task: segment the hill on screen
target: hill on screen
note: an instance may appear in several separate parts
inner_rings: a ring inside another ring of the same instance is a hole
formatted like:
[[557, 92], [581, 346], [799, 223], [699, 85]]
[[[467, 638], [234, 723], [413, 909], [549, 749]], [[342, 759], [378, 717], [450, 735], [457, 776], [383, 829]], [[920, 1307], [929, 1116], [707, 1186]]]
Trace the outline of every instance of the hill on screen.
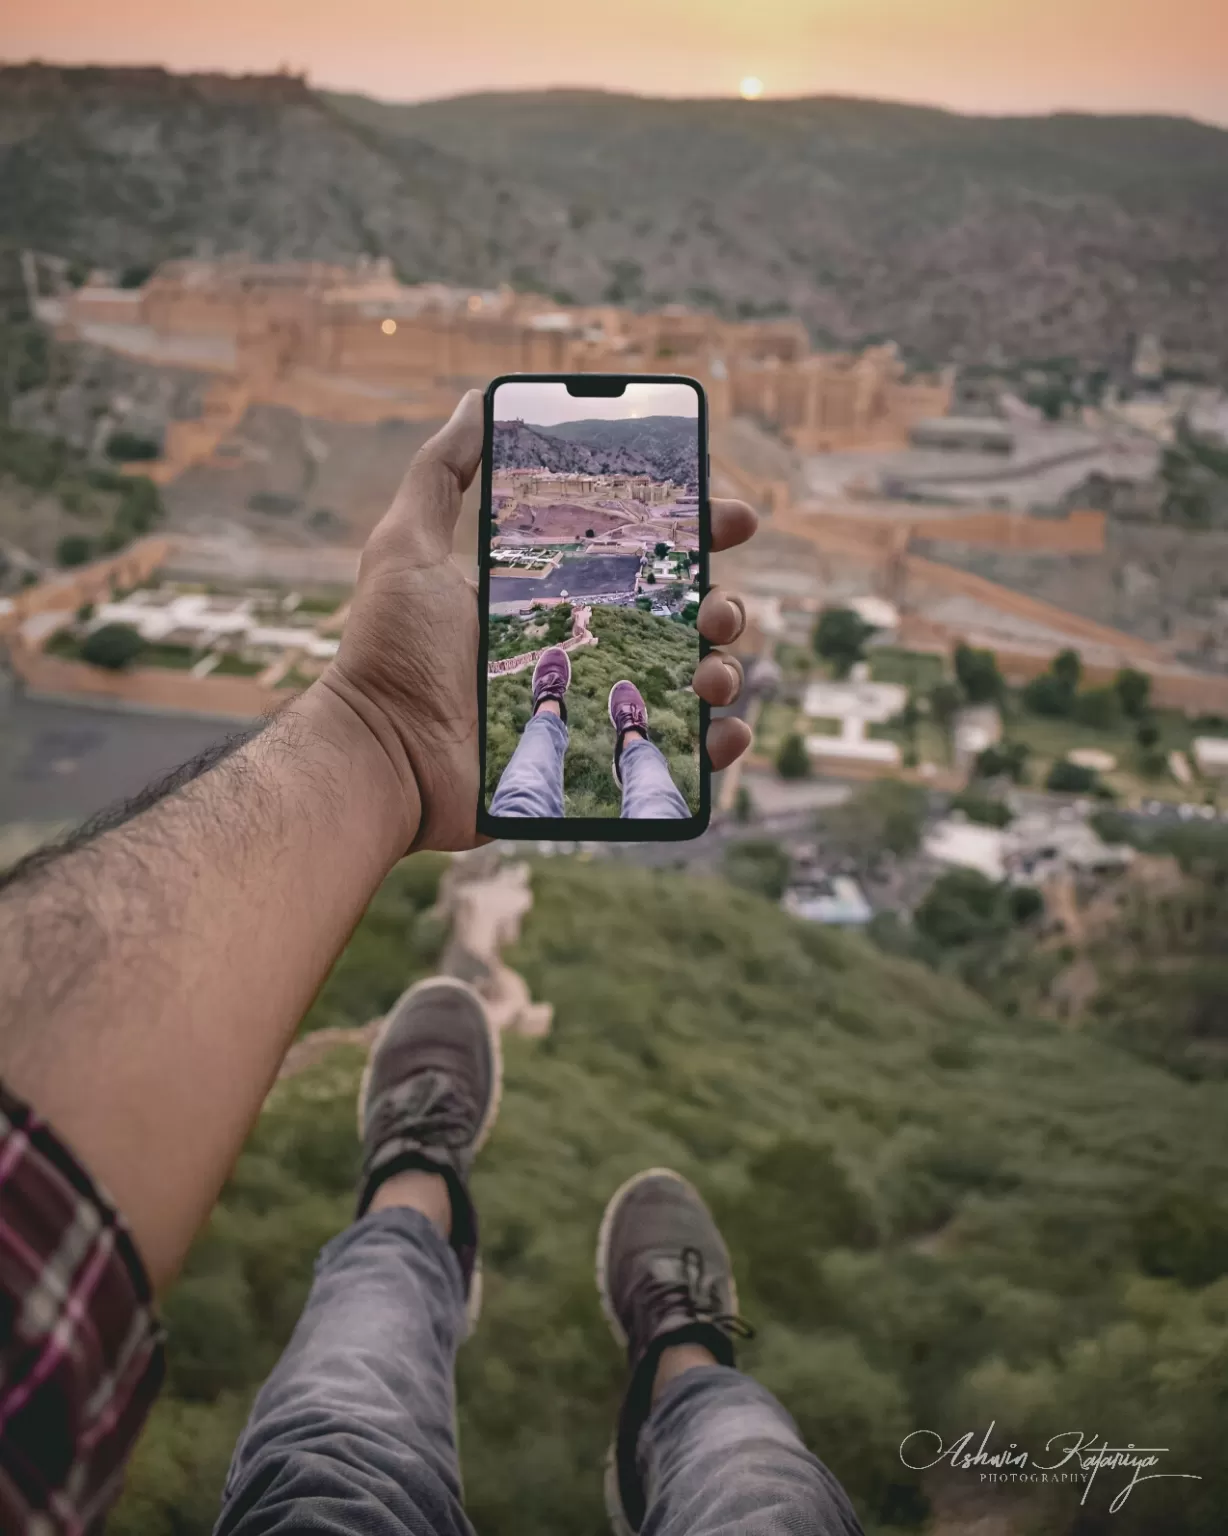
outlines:
[[697, 423], [694, 417], [652, 416], [632, 419], [590, 419], [540, 426], [514, 420], [494, 423], [493, 468], [543, 468], [560, 471], [600, 474], [644, 474], [693, 486], [697, 472]]

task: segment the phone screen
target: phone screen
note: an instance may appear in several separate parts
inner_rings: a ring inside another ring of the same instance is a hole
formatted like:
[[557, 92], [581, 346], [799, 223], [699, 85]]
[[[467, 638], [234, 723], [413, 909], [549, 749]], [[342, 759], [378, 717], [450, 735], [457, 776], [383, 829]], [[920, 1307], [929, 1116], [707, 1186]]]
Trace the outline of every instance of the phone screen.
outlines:
[[695, 835], [708, 798], [701, 765], [701, 734], [707, 715], [690, 684], [701, 654], [696, 615], [707, 574], [705, 421], [701, 391], [696, 382], [628, 382], [619, 396], [576, 397], [563, 380], [504, 380], [493, 386], [488, 424], [489, 500], [484, 526], [484, 812], [492, 818], [603, 823], [583, 830], [585, 836], [685, 837]]

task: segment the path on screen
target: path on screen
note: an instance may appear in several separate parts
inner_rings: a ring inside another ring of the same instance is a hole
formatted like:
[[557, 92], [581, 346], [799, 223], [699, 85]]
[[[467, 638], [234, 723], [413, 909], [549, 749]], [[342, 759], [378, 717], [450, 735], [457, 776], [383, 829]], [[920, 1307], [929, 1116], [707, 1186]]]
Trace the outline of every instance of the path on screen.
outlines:
[[[591, 607], [579, 607], [573, 609], [571, 637], [563, 642], [561, 648], [570, 652], [583, 646], [599, 644], [598, 639], [588, 628], [592, 612]], [[543, 648], [534, 650], [492, 662], [488, 666], [488, 678], [513, 674], [534, 665], [543, 653]]]

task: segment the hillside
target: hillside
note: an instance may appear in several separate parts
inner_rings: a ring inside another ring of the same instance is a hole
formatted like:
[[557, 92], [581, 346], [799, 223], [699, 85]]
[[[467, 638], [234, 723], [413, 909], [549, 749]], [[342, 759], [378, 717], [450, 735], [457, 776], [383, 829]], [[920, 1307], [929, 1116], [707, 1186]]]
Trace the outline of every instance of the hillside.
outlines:
[[627, 420], [584, 420], [555, 424], [545, 428], [521, 422], [495, 422], [492, 461], [493, 468], [517, 467], [599, 474], [650, 474], [653, 478], [695, 484], [697, 425], [692, 418], [659, 416]]
[[[629, 301], [681, 299], [749, 314], [795, 309], [819, 338], [844, 343], [885, 334], [924, 358], [1073, 355], [1119, 360], [1137, 330], [1156, 329], [1170, 346], [1228, 363], [1228, 319], [1218, 298], [1228, 243], [1228, 132], [1183, 119], [1066, 115], [1032, 118], [978, 118], [881, 102], [820, 98], [758, 102], [649, 100], [590, 91], [473, 95], [404, 107], [335, 97], [339, 110], [386, 135], [409, 134], [560, 197], [588, 249], [606, 254], [609, 296]], [[593, 297], [565, 274], [561, 247], [547, 283]]]
[[243, 250], [259, 259], [345, 259], [387, 253], [405, 281], [445, 277], [461, 282], [483, 281], [521, 261], [539, 264], [558, 241], [551, 229], [561, 218], [554, 200], [526, 187], [511, 195], [502, 178], [413, 136], [383, 137], [347, 119], [295, 77], [176, 76], [159, 69], [75, 69], [35, 65], [0, 69], [0, 198], [8, 241], [93, 262], [143, 265], [177, 255]]
[[473, 96], [409, 106], [315, 93], [291, 76], [236, 80], [160, 72], [27, 66], [0, 69], [0, 196], [8, 238], [53, 252], [119, 266], [193, 252], [245, 249], [260, 258], [390, 255], [402, 277], [513, 284], [580, 301], [685, 302], [744, 315], [798, 312], [820, 342], [849, 344], [891, 335], [918, 361], [1074, 354], [1088, 361], [1121, 361], [1138, 331], [1153, 330], [1194, 366], [1228, 368], [1228, 313], [1218, 301], [1228, 245], [1228, 132], [1180, 119], [1062, 115], [1024, 119], [970, 118], [930, 109], [826, 98], [768, 102], [661, 101], [573, 91]]
[[[700, 721], [699, 700], [689, 684], [699, 655], [696, 632], [691, 625], [632, 609], [596, 605], [592, 610], [591, 628], [599, 643], [572, 653], [572, 681], [568, 696], [569, 744], [564, 767], [565, 816], [619, 816], [622, 797], [610, 771], [615, 738], [607, 712], [611, 687], [623, 677], [636, 681], [647, 703], [651, 738], [668, 759], [673, 780], [694, 811], [699, 808], [696, 752]], [[532, 672], [527, 670], [488, 682], [487, 711], [487, 788], [492, 794], [531, 714]], [[554, 610], [555, 631], [536, 641], [523, 636], [523, 620], [498, 617], [492, 621], [492, 656], [510, 655], [556, 640], [570, 631], [570, 605]]]
[[596, 460], [617, 453], [636, 455], [649, 466], [649, 472], [659, 479], [671, 479], [680, 484], [696, 485], [697, 446], [698, 425], [694, 418], [675, 416], [649, 416], [617, 420], [594, 419], [555, 424], [550, 429], [551, 435], [589, 447]]
[[[650, 1162], [671, 1163], [698, 1181], [718, 1209], [736, 1257], [744, 1311], [760, 1330], [742, 1357], [783, 1399], [850, 1489], [874, 1536], [933, 1531], [942, 1512], [962, 1499], [962, 1530], [983, 1512], [1008, 1536], [1219, 1536], [1228, 1487], [1223, 1457], [1228, 1331], [1228, 1239], [1223, 1085], [1185, 1083], [1076, 1031], [997, 1015], [954, 982], [799, 921], [720, 882], [602, 862], [551, 860], [534, 867], [535, 905], [511, 961], [556, 1015], [546, 1040], [509, 1039], [502, 1116], [474, 1181], [485, 1235], [486, 1297], [481, 1329], [461, 1355], [459, 1409], [469, 1515], [486, 1536], [600, 1536], [600, 1469], [621, 1384], [621, 1366], [596, 1305], [591, 1270], [593, 1237], [605, 1197], [625, 1175]], [[168, 1307], [171, 1385], [138, 1452], [112, 1536], [207, 1533], [232, 1443], [252, 1392], [296, 1319], [316, 1246], [348, 1219], [356, 1157], [352, 1110], [361, 1057], [346, 1050], [276, 1090]], [[1080, 1509], [1078, 1487], [1032, 1490], [1032, 1505], [972, 1477], [918, 1482], [897, 1459], [903, 1435], [930, 1426], [949, 1439], [997, 1419], [999, 1439], [1038, 1446], [1062, 1428], [1170, 1448], [1163, 1466], [1205, 1481], [1145, 1483], [1110, 1517], [1105, 1472]], [[365, 1022], [431, 963], [441, 935], [424, 917], [441, 861], [426, 855], [401, 864], [382, 889], [310, 1016], [310, 1026]]]

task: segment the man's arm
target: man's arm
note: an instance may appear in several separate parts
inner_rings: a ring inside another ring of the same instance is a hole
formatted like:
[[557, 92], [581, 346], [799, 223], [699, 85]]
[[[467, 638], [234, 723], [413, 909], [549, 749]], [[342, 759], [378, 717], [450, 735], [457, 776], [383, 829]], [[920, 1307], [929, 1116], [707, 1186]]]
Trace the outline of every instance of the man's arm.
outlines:
[[[156, 1286], [170, 1281], [237, 1156], [294, 1031], [381, 879], [408, 849], [473, 847], [479, 782], [476, 670], [479, 626], [475, 588], [450, 553], [463, 493], [476, 473], [482, 446], [482, 396], [471, 390], [448, 423], [417, 455], [391, 508], [367, 543], [338, 656], [321, 678], [256, 736], [130, 819], [49, 858], [37, 857], [0, 894], [0, 1078], [51, 1124], [125, 1215]], [[741, 671], [712, 650], [695, 670], [694, 690], [714, 706], [734, 702]], [[713, 590], [700, 606], [699, 630], [718, 646], [736, 639], [745, 617], [736, 601]], [[751, 537], [755, 514], [741, 502], [712, 501], [713, 549], [728, 548]], [[714, 770], [726, 767], [750, 744], [745, 722], [727, 717], [711, 722], [706, 747]]]
[[418, 822], [417, 800], [375, 735], [334, 691], [316, 686], [280, 713], [263, 731], [136, 816], [51, 860], [37, 857], [0, 892], [0, 1076], [56, 1127], [126, 1215], [156, 1286], [172, 1278], [227, 1174], [305, 1011], [384, 874], [414, 841]]

